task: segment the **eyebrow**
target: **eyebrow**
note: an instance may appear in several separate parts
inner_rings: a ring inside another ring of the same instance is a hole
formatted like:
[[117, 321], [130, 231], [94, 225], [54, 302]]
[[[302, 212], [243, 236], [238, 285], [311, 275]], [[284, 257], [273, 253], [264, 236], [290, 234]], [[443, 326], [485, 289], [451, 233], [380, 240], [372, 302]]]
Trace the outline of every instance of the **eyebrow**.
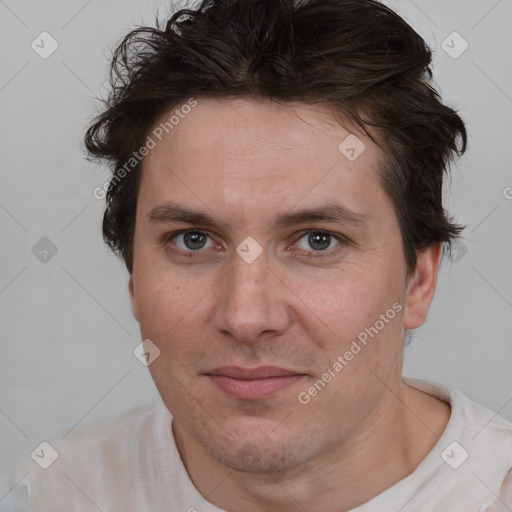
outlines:
[[[278, 214], [271, 223], [270, 230], [311, 222], [334, 222], [345, 225], [358, 225], [364, 223], [369, 217], [365, 214], [353, 212], [344, 206], [338, 203], [329, 203], [319, 207], [309, 208]], [[231, 230], [228, 224], [214, 217], [207, 213], [172, 202], [167, 202], [152, 209], [147, 216], [150, 221], [166, 223], [179, 222], [197, 225], [201, 225], [211, 228], [222, 228], [229, 231]]]

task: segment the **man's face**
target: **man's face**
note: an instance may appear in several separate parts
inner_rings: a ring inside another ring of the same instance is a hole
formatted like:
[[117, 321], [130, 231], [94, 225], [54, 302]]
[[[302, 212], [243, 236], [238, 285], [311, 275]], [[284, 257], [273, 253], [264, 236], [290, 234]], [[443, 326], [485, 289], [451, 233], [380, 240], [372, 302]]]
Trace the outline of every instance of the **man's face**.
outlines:
[[[140, 323], [143, 339], [150, 339], [162, 352], [149, 368], [159, 392], [178, 425], [212, 457], [232, 469], [261, 472], [289, 469], [321, 456], [379, 416], [391, 387], [400, 377], [407, 290], [405, 262], [400, 231], [392, 205], [378, 179], [382, 151], [367, 138], [359, 137], [366, 149], [354, 160], [361, 148], [349, 140], [338, 148], [350, 133], [336, 122], [325, 108], [238, 100], [201, 99], [144, 159], [136, 217], [133, 276], [130, 285], [134, 315]], [[288, 218], [287, 224], [280, 216], [289, 216], [300, 210], [320, 209], [328, 205], [339, 205], [346, 213], [336, 220]], [[212, 216], [216, 225], [172, 220], [171, 204]], [[154, 125], [167, 121], [168, 113]]]

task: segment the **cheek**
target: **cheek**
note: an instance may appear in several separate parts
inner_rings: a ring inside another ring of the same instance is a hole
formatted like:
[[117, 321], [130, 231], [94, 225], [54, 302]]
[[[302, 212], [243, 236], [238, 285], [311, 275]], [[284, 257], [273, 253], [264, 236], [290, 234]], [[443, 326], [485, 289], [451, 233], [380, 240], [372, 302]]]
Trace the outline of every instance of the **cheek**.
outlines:
[[159, 392], [173, 412], [197, 406], [194, 399], [201, 400], [202, 392], [197, 377], [197, 371], [204, 368], [204, 354], [207, 350], [208, 341], [213, 337], [208, 333], [209, 323], [208, 291], [212, 286], [205, 286], [205, 279], [184, 279], [175, 272], [147, 272], [143, 281], [139, 280], [137, 295], [140, 313], [139, 318], [142, 339], [150, 339], [160, 350], [159, 356], [148, 368]]
[[160, 266], [149, 259], [146, 264], [141, 264], [136, 275], [135, 301], [139, 312], [139, 319], [143, 336], [157, 340], [164, 340], [183, 329], [184, 325], [201, 316], [205, 303], [208, 299], [208, 292], [214, 284], [206, 275], [200, 276], [192, 276], [190, 271], [187, 273]]
[[[342, 269], [311, 267], [271, 269], [279, 277], [276, 281], [288, 283], [284, 291], [274, 290], [281, 306], [294, 311], [306, 330], [321, 330], [321, 339], [349, 340], [357, 335], [360, 330], [373, 324], [394, 302], [401, 300], [399, 281], [394, 275], [393, 269], [388, 266], [386, 272], [380, 271], [376, 262], [369, 263], [346, 263]], [[231, 289], [222, 279], [223, 271], [218, 272], [213, 268], [190, 268], [181, 270], [174, 268], [161, 268], [153, 263], [147, 262], [144, 272], [137, 272], [135, 296], [143, 337], [157, 340], [168, 340], [184, 332], [201, 329], [212, 329], [207, 320], [215, 316], [215, 309], [226, 303]]]
[[[381, 316], [391, 309], [386, 321], [392, 316], [394, 320], [386, 323], [386, 330], [392, 324], [399, 325], [400, 320], [391, 306], [396, 303], [402, 304], [404, 297], [400, 280], [396, 277], [391, 269], [387, 272], [380, 272], [375, 265], [346, 267], [343, 272], [332, 273], [319, 280], [315, 279], [305, 280], [299, 290], [304, 290], [304, 301], [307, 305], [329, 328], [331, 334], [328, 338], [333, 345], [345, 345], [378, 321]], [[377, 326], [381, 327], [381, 321]]]

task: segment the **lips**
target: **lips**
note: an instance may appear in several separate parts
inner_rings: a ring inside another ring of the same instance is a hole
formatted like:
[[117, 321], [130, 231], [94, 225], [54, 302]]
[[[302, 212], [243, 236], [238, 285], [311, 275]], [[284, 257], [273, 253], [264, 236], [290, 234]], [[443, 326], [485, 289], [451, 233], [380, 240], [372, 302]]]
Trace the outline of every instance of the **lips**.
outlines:
[[259, 400], [268, 398], [296, 383], [299, 380], [306, 376], [300, 373], [282, 368], [269, 366], [254, 368], [244, 368], [233, 366], [228, 366], [214, 369], [206, 374], [215, 386], [230, 397], [245, 400]]
[[222, 367], [208, 372], [209, 375], [231, 377], [229, 378], [246, 380], [261, 379], [276, 377], [287, 377], [293, 375], [298, 375], [299, 373], [281, 368], [269, 366], [250, 369], [232, 366], [227, 367]]

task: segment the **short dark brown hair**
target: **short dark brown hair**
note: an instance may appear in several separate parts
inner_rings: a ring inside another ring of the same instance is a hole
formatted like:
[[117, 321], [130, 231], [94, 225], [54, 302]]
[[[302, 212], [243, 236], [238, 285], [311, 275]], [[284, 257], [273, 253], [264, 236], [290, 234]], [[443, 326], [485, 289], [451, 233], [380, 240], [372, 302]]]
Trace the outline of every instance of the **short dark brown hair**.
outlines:
[[133, 238], [141, 167], [140, 162], [120, 180], [116, 173], [143, 144], [158, 116], [193, 97], [246, 97], [270, 99], [281, 102], [323, 103], [360, 128], [383, 148], [386, 157], [381, 174], [382, 183], [393, 203], [401, 231], [408, 274], [415, 269], [418, 253], [438, 242], [451, 242], [463, 228], [449, 219], [442, 203], [443, 179], [451, 161], [466, 151], [467, 137], [464, 123], [455, 110], [443, 104], [438, 93], [431, 85], [431, 52], [422, 37], [396, 13], [376, 0], [204, 0], [194, 9], [182, 9], [172, 15], [163, 27], [157, 18], [155, 27], [138, 27], [126, 35], [114, 51], [110, 75], [111, 91], [104, 103], [105, 107], [87, 130], [85, 142], [89, 160], [107, 161], [114, 173], [106, 195], [107, 203], [103, 221], [103, 240], [124, 259], [129, 273], [133, 268]]

